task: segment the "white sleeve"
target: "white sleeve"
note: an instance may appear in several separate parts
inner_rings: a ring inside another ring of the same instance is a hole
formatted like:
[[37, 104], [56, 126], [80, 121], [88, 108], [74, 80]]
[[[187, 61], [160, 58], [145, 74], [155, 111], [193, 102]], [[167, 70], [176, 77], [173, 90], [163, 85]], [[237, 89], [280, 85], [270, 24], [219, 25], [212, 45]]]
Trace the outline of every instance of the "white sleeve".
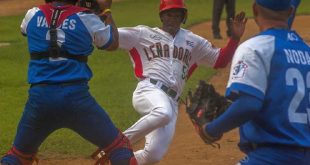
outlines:
[[275, 50], [274, 45], [274, 37], [270, 36], [258, 36], [251, 39], [240, 45], [236, 51], [232, 62], [229, 80], [227, 87], [226, 95], [228, 96], [232, 93], [236, 93], [243, 92], [255, 96], [260, 99], [263, 99], [267, 88], [267, 79], [270, 72], [270, 66], [271, 60]]
[[112, 28], [110, 25], [106, 25], [101, 21], [99, 17], [94, 14], [93, 14], [81, 12], [77, 14], [87, 29], [89, 33], [92, 37], [93, 39], [93, 43], [99, 48], [103, 49], [108, 47], [112, 42], [113, 37], [112, 36]]
[[119, 36], [119, 46], [121, 49], [130, 50], [134, 47], [136, 43], [138, 43], [140, 37], [141, 27], [137, 27], [139, 26], [135, 27], [126, 27], [118, 28]]
[[195, 51], [194, 53], [198, 55], [196, 60], [198, 65], [202, 65], [210, 67], [214, 66], [215, 63], [220, 51], [220, 48], [217, 48], [212, 45], [212, 43], [205, 39], [201, 37], [198, 37], [201, 39], [199, 39], [200, 41], [198, 45], [195, 49]]
[[35, 7], [31, 9], [27, 11], [27, 12], [20, 26], [21, 33], [24, 35], [27, 35], [27, 28], [28, 24], [33, 17], [37, 12], [38, 10], [39, 12], [39, 8]]

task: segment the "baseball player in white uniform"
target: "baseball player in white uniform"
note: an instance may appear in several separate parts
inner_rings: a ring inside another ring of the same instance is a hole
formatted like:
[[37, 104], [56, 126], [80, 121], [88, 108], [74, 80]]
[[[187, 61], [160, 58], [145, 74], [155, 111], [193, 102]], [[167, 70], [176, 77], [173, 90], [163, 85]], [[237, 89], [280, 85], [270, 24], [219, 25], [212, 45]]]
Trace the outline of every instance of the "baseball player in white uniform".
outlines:
[[135, 109], [142, 117], [134, 124], [124, 132], [132, 144], [133, 144], [145, 137], [146, 141], [144, 149], [134, 152], [139, 165], [152, 164], [159, 162], [167, 151], [173, 137], [178, 113], [178, 101], [183, 89], [186, 80], [198, 65], [204, 65], [208, 67], [219, 68], [225, 67], [231, 60], [232, 57], [245, 28], [246, 21], [244, 13], [239, 13], [233, 21], [233, 34], [226, 47], [221, 49], [215, 47], [207, 40], [191, 32], [180, 27], [182, 23], [186, 23], [187, 11], [183, 0], [161, 0], [160, 7], [160, 16], [162, 23], [162, 28], [151, 28], [146, 26], [142, 26], [119, 28], [119, 47], [128, 51], [133, 64], [135, 75], [138, 78], [139, 82], [133, 94], [132, 102]]

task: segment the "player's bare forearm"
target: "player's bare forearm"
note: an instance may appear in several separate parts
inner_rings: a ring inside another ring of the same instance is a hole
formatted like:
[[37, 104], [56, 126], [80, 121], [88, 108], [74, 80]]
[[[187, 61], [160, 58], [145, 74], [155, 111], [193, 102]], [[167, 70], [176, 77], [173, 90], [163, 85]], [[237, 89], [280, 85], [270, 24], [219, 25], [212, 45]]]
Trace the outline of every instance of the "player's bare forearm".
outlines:
[[113, 40], [110, 46], [106, 49], [105, 50], [111, 51], [117, 49], [119, 44], [119, 36], [116, 24], [115, 23], [111, 14], [112, 13], [108, 13], [107, 15], [106, 13], [105, 23], [106, 25], [110, 25], [112, 29], [112, 32]]
[[214, 66], [212, 67], [217, 68], [223, 68], [227, 66], [227, 65], [231, 60], [237, 47], [240, 40], [243, 34], [244, 34], [246, 22], [247, 22], [247, 18], [245, 18], [245, 13], [243, 12], [239, 12], [231, 22], [232, 30], [232, 34], [231, 38], [226, 46], [220, 50], [220, 53], [218, 58]]
[[239, 41], [244, 33], [245, 29], [246, 21], [247, 23], [247, 18], [245, 16], [245, 12], [241, 11], [243, 12], [238, 13], [231, 22], [232, 30], [232, 34], [231, 38], [235, 40], [238, 40]]

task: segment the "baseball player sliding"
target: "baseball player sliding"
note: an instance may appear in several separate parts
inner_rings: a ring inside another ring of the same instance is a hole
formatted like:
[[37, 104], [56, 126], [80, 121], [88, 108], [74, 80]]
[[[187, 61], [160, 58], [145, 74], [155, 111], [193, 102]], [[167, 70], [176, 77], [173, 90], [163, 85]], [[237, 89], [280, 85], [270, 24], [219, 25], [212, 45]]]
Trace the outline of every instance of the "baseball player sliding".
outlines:
[[186, 22], [187, 14], [188, 13], [183, 0], [160, 0], [160, 10], [159, 14], [162, 25], [159, 29], [141, 25], [134, 27], [129, 27], [119, 28], [119, 47], [128, 51], [132, 60], [135, 76], [140, 80], [133, 94], [132, 102], [135, 109], [142, 117], [134, 124], [124, 132], [132, 144], [145, 137], [146, 141], [145, 148], [134, 153], [139, 165], [152, 164], [159, 162], [167, 151], [173, 137], [178, 113], [178, 101], [186, 80], [198, 65], [202, 65], [214, 68], [223, 68], [230, 62], [240, 39], [244, 32], [246, 21], [244, 13], [238, 14], [232, 23], [233, 31], [232, 36], [225, 48], [216, 48], [207, 40], [187, 30], [180, 28], [181, 24]]

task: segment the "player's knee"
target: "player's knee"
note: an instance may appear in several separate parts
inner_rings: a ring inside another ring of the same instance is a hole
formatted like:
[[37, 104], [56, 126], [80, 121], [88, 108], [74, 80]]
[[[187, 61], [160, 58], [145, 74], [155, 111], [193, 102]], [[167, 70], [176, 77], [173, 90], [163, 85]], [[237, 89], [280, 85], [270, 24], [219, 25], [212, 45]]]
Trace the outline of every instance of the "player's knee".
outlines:
[[168, 124], [169, 123], [171, 119], [169, 115], [165, 114], [163, 114], [160, 119], [159, 122], [162, 124], [160, 125], [164, 125], [163, 126]]
[[8, 152], [1, 160], [1, 165], [32, 165], [35, 160], [36, 162], [36, 154], [27, 154], [20, 151], [14, 147], [12, 147]]
[[153, 114], [158, 116], [158, 123], [159, 123], [163, 126], [168, 124], [172, 119], [172, 115], [170, 113], [163, 111], [158, 111]]

